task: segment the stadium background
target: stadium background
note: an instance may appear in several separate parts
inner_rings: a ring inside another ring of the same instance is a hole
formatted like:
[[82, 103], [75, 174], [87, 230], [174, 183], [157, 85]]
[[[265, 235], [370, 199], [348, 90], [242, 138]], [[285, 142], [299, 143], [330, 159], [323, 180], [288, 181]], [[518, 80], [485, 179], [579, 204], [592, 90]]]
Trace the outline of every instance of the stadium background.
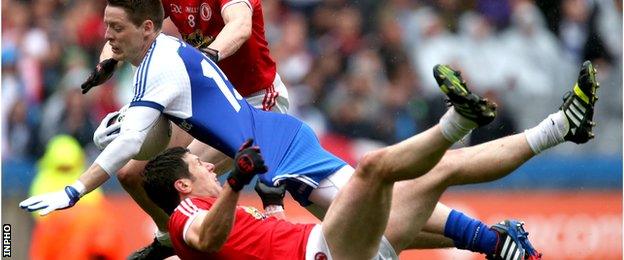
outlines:
[[[444, 110], [444, 104], [431, 75], [432, 65], [445, 62], [461, 69], [473, 90], [498, 101], [500, 112], [498, 119], [489, 127], [477, 131], [460, 145], [470, 145], [523, 130], [536, 124], [560, 105], [562, 93], [572, 85], [582, 60], [591, 59], [598, 67], [601, 86], [596, 113], [596, 139], [585, 145], [563, 144], [540, 155], [506, 178], [492, 183], [453, 188], [443, 197], [443, 201], [491, 224], [510, 216], [524, 220], [534, 245], [544, 252], [546, 259], [622, 259], [622, 0], [561, 0], [541, 1], [513, 0], [386, 0], [263, 0], [267, 36], [281, 76], [289, 89], [291, 104], [290, 113], [311, 124], [327, 148], [354, 165], [365, 151], [407, 138], [433, 124]], [[53, 259], [41, 254], [50, 250], [61, 259], [83, 259], [78, 252], [96, 252], [117, 259], [150, 242], [153, 226], [113, 179], [108, 182], [89, 208], [90, 203], [37, 220], [18, 209], [17, 203], [28, 196], [33, 179], [52, 169], [53, 174], [40, 180], [39, 190], [71, 180], [63, 175], [93, 161], [98, 152], [91, 141], [92, 133], [106, 113], [116, 110], [131, 98], [131, 69], [126, 67], [104, 86], [95, 89], [85, 96], [80, 94], [79, 86], [95, 64], [104, 41], [102, 17], [105, 0], [2, 0], [2, 224], [12, 224], [12, 258], [17, 259]], [[42, 158], [48, 141], [62, 134], [72, 135], [79, 145], [72, 165], [52, 165], [69, 157], [66, 149], [50, 149], [49, 159]], [[483, 259], [479, 255], [448, 249], [403, 253], [401, 259]], [[291, 220], [306, 221], [313, 219], [289, 199], [285, 207]], [[250, 190], [242, 201], [260, 205]], [[169, 24], [164, 30], [175, 33], [175, 29]]]

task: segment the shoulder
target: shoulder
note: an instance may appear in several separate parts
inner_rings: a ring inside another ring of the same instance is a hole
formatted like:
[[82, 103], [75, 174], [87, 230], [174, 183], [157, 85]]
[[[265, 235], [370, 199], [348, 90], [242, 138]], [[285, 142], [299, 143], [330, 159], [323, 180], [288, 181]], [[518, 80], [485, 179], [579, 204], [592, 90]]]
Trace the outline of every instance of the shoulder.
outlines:
[[177, 51], [181, 44], [178, 40], [172, 37], [161, 34], [154, 43], [146, 55], [146, 57], [139, 66], [137, 70], [137, 76], [136, 81], [147, 81], [148, 83], [158, 81], [165, 80], [168, 78], [174, 78], [179, 76], [186, 71], [182, 60]]

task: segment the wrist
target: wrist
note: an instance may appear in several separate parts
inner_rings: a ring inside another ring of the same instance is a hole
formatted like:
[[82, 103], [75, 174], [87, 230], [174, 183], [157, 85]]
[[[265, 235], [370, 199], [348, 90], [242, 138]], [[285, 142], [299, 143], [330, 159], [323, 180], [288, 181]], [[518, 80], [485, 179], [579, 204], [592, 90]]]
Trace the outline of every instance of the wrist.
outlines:
[[235, 177], [231, 175], [227, 178], [227, 182], [231, 189], [235, 192], [240, 192], [244, 186], [245, 185], [242, 181]]
[[216, 63], [220, 60], [219, 51], [215, 49], [209, 47], [205, 47], [207, 48], [204, 48], [204, 51], [211, 60]]
[[69, 185], [73, 188], [78, 192], [79, 197], [81, 197], [85, 195], [86, 187], [80, 180], [76, 180], [73, 184]]

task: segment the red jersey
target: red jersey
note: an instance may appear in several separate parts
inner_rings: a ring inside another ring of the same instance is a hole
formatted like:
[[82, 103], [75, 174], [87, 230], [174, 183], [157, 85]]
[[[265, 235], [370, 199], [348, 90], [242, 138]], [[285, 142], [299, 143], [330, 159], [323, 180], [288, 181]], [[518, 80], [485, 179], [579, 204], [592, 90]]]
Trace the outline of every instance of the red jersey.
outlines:
[[262, 8], [260, 0], [162, 0], [166, 18], [170, 17], [185, 40], [196, 47], [207, 47], [224, 27], [224, 21], [221, 15], [221, 11], [228, 6], [237, 3], [248, 4], [252, 10], [252, 26], [250, 38], [231, 56], [219, 61], [219, 66], [225, 73], [228, 79], [242, 96], [246, 97], [254, 93], [271, 87], [276, 74], [276, 64], [270, 56], [267, 42], [265, 38]]
[[199, 251], [188, 246], [184, 240], [183, 236], [186, 225], [190, 225], [189, 219], [193, 219], [200, 210], [210, 210], [216, 198], [187, 198], [180, 203], [171, 216], [168, 225], [171, 240], [176, 253], [181, 259], [234, 259], [238, 260], [251, 259], [305, 259], [305, 251], [309, 234], [315, 224], [295, 224], [272, 217], [266, 217], [253, 207], [238, 206], [235, 213], [235, 222], [227, 240], [218, 253], [208, 253]]

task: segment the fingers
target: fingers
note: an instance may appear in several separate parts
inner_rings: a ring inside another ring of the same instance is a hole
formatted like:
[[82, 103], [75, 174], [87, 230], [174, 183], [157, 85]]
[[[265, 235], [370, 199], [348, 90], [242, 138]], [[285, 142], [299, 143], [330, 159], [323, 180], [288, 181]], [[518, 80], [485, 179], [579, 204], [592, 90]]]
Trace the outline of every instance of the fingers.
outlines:
[[[105, 129], [102, 133], [105, 135], [111, 135], [115, 133], [115, 132], [119, 132], [121, 127], [121, 122], [117, 122], [113, 124], [105, 128]], [[119, 134], [115, 134], [116, 137]]]
[[104, 118], [102, 121], [108, 123], [109, 120], [113, 117], [117, 115], [119, 115], [120, 112], [119, 111], [115, 111], [115, 112], [108, 113]]
[[46, 208], [48, 207], [47, 203], [44, 203], [43, 198], [39, 196], [35, 196], [21, 202], [19, 205], [22, 209], [26, 209], [27, 211], [31, 212]]
[[23, 208], [27, 208], [27, 207], [40, 202], [43, 200], [38, 196], [33, 196], [19, 203], [19, 207]]
[[253, 142], [253, 138], [250, 138], [246, 140], [240, 148], [239, 151], [241, 151], [252, 146]]

